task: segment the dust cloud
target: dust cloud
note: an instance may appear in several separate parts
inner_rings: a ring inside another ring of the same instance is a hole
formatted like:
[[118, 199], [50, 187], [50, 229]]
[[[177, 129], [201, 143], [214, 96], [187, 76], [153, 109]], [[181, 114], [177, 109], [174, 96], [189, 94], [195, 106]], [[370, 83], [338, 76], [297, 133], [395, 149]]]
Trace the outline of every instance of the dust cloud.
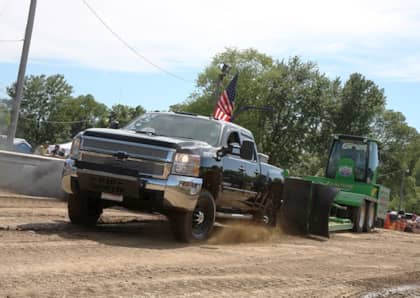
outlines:
[[209, 244], [233, 244], [253, 242], [261, 242], [273, 240], [280, 238], [283, 233], [280, 227], [270, 227], [266, 225], [251, 222], [247, 222], [229, 221], [221, 227], [217, 227], [214, 231], [212, 237], [208, 241]]

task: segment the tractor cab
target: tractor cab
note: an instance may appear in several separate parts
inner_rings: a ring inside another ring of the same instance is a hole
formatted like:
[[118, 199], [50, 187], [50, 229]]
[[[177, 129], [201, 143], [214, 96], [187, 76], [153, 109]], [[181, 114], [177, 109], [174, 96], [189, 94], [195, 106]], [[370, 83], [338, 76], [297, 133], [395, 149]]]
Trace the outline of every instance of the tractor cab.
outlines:
[[340, 182], [349, 183], [359, 182], [371, 184], [376, 183], [377, 170], [379, 163], [378, 146], [378, 142], [374, 140], [362, 137], [346, 135], [336, 135], [331, 147], [326, 170], [326, 177]]

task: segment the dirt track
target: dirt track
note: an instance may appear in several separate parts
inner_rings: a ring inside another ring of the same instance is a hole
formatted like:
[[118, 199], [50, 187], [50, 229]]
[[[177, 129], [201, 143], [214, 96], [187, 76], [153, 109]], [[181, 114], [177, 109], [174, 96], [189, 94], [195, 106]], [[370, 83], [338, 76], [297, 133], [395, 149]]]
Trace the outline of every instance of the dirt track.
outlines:
[[68, 224], [64, 202], [32, 200], [0, 193], [0, 297], [88, 297], [94, 297], [193, 296], [224, 297], [265, 296], [273, 297], [288, 296], [294, 297], [301, 296], [339, 297], [355, 296], [378, 297], [420, 297], [420, 235], [380, 230], [370, 234], [341, 233], [333, 235], [329, 242], [282, 235], [277, 231], [271, 232], [261, 228], [245, 227], [232, 227], [218, 228], [215, 236], [208, 243], [197, 245], [182, 245], [173, 240], [167, 222], [162, 217], [135, 215], [112, 210], [105, 212], [102, 224], [95, 228], [83, 229]]

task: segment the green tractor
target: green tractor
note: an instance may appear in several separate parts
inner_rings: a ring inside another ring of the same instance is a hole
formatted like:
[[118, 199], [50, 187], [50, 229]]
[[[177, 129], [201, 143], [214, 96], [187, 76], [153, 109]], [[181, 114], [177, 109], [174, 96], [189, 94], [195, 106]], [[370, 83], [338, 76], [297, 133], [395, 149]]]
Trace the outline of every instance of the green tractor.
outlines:
[[352, 230], [359, 233], [372, 231], [377, 221], [384, 220], [388, 206], [389, 196], [389, 189], [381, 185], [376, 184], [379, 161], [379, 148], [377, 141], [369, 138], [347, 135], [336, 135], [331, 146], [326, 169], [325, 177], [313, 176], [307, 176], [300, 178], [286, 178], [283, 190], [283, 201], [281, 209], [281, 220], [284, 228], [304, 234], [328, 237], [330, 232], [344, 230]]

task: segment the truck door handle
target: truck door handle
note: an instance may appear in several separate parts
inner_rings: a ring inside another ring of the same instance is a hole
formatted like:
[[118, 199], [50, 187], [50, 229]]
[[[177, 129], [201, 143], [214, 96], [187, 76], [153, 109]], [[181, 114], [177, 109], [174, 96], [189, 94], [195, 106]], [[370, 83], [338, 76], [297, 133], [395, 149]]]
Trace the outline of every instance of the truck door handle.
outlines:
[[244, 172], [245, 171], [245, 167], [242, 165], [241, 165], [238, 170], [241, 172]]

